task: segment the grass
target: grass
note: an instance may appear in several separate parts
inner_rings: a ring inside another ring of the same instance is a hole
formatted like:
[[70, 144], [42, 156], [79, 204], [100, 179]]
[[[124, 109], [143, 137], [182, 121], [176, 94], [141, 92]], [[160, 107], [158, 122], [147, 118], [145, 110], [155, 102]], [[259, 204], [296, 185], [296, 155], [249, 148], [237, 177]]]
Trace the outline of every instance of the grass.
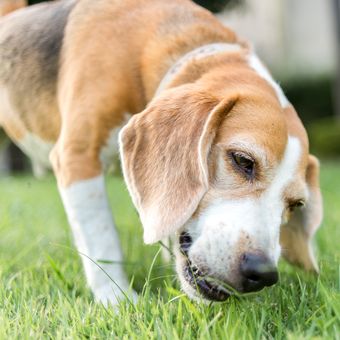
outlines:
[[79, 258], [73, 247], [71, 235], [53, 177], [38, 181], [29, 176], [0, 179], [1, 192], [0, 203], [0, 339], [76, 339], [80, 338], [99, 339], [113, 338], [126, 339], [268, 339], [340, 339], [340, 163], [325, 163], [322, 170], [322, 187], [324, 196], [325, 216], [323, 226], [317, 234], [321, 275], [317, 279], [283, 263], [280, 264], [280, 283], [255, 295], [240, 298], [232, 297], [224, 303], [207, 305], [194, 303], [180, 292], [171, 266], [163, 265], [159, 256], [151, 267], [160, 246], [145, 246], [142, 242], [142, 231], [136, 214], [131, 204], [123, 182], [120, 178], [111, 178], [108, 182], [113, 211], [120, 231], [126, 261], [125, 266], [133, 285], [141, 295], [136, 306], [122, 302], [117, 312], [94, 303], [85, 283]]

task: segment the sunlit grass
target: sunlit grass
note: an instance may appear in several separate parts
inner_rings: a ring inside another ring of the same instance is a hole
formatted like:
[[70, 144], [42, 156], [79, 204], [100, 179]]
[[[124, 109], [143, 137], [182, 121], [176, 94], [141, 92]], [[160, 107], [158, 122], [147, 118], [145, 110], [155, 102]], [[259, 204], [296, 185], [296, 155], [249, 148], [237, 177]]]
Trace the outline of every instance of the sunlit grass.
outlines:
[[148, 339], [152, 338], [189, 339], [203, 338], [212, 339], [262, 339], [266, 338], [303, 339], [317, 338], [340, 339], [340, 163], [326, 163], [322, 170], [322, 187], [324, 196], [325, 214], [324, 224], [317, 236], [321, 274], [317, 279], [282, 262], [280, 266], [281, 275], [279, 284], [260, 293], [242, 298], [232, 297], [224, 303], [207, 305], [194, 303], [181, 293], [171, 265], [164, 265], [158, 255], [151, 270], [151, 266], [160, 246], [144, 246], [142, 240], [142, 232], [137, 215], [131, 204], [123, 181], [119, 178], [109, 178], [108, 185], [114, 214], [121, 236], [125, 257], [125, 267], [134, 287], [140, 294], [139, 302], [134, 306], [122, 301], [117, 312], [94, 303], [85, 283], [79, 258], [72, 244], [72, 239], [53, 176], [39, 182], [30, 176], [1, 179], [0, 220], [0, 339], [17, 338], [51, 338], [55, 339], [76, 338], [129, 338]]

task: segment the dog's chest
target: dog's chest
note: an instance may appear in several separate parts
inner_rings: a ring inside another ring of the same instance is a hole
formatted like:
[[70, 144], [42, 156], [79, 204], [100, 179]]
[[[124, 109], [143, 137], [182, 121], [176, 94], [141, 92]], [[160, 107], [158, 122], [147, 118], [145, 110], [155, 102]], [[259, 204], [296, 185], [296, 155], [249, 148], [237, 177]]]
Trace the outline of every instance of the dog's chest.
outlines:
[[52, 168], [49, 160], [49, 155], [54, 145], [54, 144], [45, 141], [39, 137], [31, 133], [26, 133], [24, 137], [21, 140], [17, 141], [17, 144], [24, 153], [31, 159], [38, 164], [47, 168]]

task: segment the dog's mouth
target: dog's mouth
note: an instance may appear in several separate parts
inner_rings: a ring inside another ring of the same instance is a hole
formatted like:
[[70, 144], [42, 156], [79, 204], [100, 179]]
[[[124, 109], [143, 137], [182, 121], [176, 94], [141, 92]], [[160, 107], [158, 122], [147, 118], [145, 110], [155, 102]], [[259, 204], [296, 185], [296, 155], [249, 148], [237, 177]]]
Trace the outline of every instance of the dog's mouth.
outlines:
[[183, 275], [185, 279], [203, 298], [214, 301], [224, 301], [231, 295], [228, 291], [220, 285], [215, 283], [208, 277], [207, 273], [200, 271], [198, 267], [192, 264], [188, 256], [188, 252], [192, 243], [192, 239], [188, 232], [182, 232], [179, 238], [180, 249], [182, 253], [186, 258], [186, 263], [183, 270]]

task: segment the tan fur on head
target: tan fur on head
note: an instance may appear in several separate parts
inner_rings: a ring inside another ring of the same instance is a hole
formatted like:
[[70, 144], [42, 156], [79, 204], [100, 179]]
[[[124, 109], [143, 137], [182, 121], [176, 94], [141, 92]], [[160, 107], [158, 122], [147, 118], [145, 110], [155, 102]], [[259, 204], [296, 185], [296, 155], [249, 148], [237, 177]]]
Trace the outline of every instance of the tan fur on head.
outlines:
[[27, 1], [25, 0], [0, 0], [0, 16], [2, 16], [14, 11], [20, 8], [26, 7], [27, 5]]
[[282, 227], [280, 242], [282, 246], [282, 255], [291, 263], [302, 267], [306, 270], [318, 273], [319, 270], [312, 246], [312, 239], [316, 231], [319, 227], [321, 223], [323, 214], [322, 199], [319, 184], [319, 162], [315, 157], [310, 155], [306, 173], [306, 179], [308, 186], [309, 197], [305, 207], [297, 209], [293, 213], [288, 223]]
[[217, 128], [225, 116], [235, 103], [235, 98], [231, 98], [220, 103], [212, 96], [208, 96], [191, 85], [187, 85], [167, 92], [152, 102], [148, 108], [140, 114], [134, 116], [120, 134], [121, 153], [124, 176], [133, 200], [139, 212], [144, 229], [144, 239], [146, 243], [153, 243], [173, 233], [185, 224], [192, 215], [208, 187], [208, 180], [207, 161], [210, 148], [215, 136]]

